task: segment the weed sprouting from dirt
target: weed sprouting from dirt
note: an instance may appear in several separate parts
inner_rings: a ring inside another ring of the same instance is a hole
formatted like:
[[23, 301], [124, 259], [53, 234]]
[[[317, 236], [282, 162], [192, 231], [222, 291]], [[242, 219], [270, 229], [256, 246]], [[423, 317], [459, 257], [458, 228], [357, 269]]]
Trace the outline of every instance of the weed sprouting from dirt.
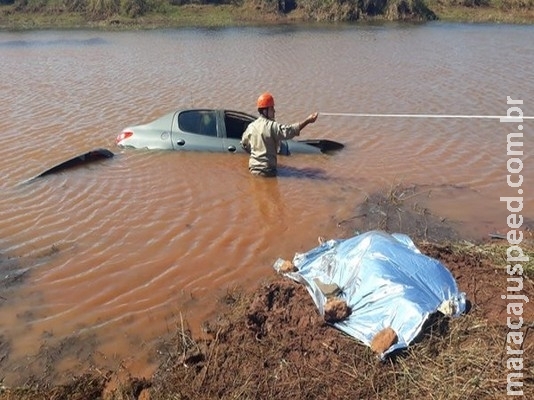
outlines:
[[451, 240], [456, 240], [460, 237], [456, 231], [454, 223], [432, 213], [423, 203], [432, 193], [432, 188], [416, 186], [417, 185], [408, 186], [398, 183], [384, 190], [369, 194], [356, 210], [356, 215], [339, 222], [338, 227], [342, 229], [343, 235], [349, 236], [356, 232], [363, 232], [371, 230], [380, 230], [388, 232], [394, 232], [405, 233], [414, 239], [438, 241]]
[[3, 400], [59, 400], [82, 399], [99, 399], [104, 389], [107, 378], [102, 376], [96, 376], [92, 374], [83, 374], [65, 385], [53, 386], [41, 386], [35, 385], [11, 389], [7, 388], [0, 390], [0, 398]]

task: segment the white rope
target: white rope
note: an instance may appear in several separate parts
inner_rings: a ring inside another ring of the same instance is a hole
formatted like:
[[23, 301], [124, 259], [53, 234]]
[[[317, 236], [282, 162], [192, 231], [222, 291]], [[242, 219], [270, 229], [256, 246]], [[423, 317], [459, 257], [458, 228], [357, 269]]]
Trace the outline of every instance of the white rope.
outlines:
[[[335, 116], [358, 117], [374, 117], [397, 118], [443, 118], [478, 119], [504, 119], [502, 120], [511, 119], [515, 119], [519, 117], [514, 116], [506, 117], [508, 116], [482, 115], [454, 115], [432, 114], [382, 114], [360, 113], [342, 113], [320, 112], [320, 116]], [[534, 119], [534, 116], [523, 116], [522, 119], [525, 120]]]

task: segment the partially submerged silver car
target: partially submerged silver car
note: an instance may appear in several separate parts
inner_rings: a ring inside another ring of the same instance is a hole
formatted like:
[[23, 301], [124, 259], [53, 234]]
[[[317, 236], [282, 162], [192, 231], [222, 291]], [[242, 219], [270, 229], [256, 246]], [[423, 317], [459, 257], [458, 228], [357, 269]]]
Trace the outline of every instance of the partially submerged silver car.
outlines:
[[[144, 149], [181, 150], [215, 152], [246, 153], [239, 142], [247, 126], [257, 118], [244, 112], [221, 109], [183, 109], [165, 115], [149, 123], [125, 128], [116, 138], [117, 146]], [[327, 153], [343, 148], [343, 144], [330, 140], [289, 140], [281, 142], [280, 155], [288, 155], [294, 153]]]

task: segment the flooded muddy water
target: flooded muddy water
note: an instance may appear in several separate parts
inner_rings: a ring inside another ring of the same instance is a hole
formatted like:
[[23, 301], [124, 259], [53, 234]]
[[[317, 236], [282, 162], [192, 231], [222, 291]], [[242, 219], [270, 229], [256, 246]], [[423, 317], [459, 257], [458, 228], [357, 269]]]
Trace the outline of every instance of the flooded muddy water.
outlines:
[[[506, 115], [508, 97], [524, 100], [523, 115], [534, 116], [534, 26], [432, 24], [400, 25], [159, 30], [135, 32], [66, 31], [0, 32], [0, 138], [0, 252], [3, 283], [0, 287], [0, 374], [9, 385], [46, 366], [34, 361], [44, 345], [56, 350], [47, 357], [58, 368], [100, 361], [116, 366], [123, 362], [136, 374], [150, 373], [153, 363], [152, 347], [159, 336], [176, 329], [183, 320], [195, 331], [215, 310], [219, 297], [234, 286], [250, 286], [272, 273], [274, 261], [317, 246], [317, 237], [336, 238], [340, 233], [338, 222], [356, 216], [359, 204], [373, 193], [404, 184], [428, 188], [425, 204], [435, 215], [454, 222], [463, 237], [478, 240], [505, 229], [508, 212], [500, 196], [518, 196], [507, 184], [507, 133], [517, 132], [518, 124], [480, 118], [449, 119], [336, 116], [327, 113]], [[333, 155], [302, 155], [279, 158], [280, 177], [268, 181], [249, 176], [246, 156], [120, 149], [113, 142], [123, 127], [146, 122], [180, 107], [230, 108], [255, 114], [255, 98], [266, 90], [275, 94], [278, 121], [295, 123], [314, 111], [325, 113], [302, 132], [302, 138], [325, 138], [345, 143], [345, 149]], [[532, 219], [534, 204], [533, 120], [523, 121], [524, 217]], [[20, 183], [65, 160], [95, 148], [110, 148], [114, 157], [24, 184]]]

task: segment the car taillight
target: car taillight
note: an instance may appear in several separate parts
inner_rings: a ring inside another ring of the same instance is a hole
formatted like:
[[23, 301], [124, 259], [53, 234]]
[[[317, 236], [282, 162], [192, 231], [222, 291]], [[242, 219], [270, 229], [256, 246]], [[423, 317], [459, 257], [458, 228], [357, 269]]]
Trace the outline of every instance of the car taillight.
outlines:
[[123, 131], [117, 136], [116, 140], [116, 144], [118, 144], [122, 141], [131, 137], [132, 135], [133, 137], [133, 132], [131, 131]]

